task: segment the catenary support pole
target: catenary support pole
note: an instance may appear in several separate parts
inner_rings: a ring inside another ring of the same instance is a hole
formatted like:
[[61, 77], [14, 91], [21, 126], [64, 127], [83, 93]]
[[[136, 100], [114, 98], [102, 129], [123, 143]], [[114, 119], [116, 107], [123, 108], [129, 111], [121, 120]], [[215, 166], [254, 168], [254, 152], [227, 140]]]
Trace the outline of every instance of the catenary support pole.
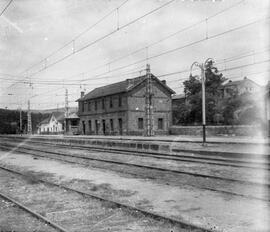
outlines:
[[203, 63], [201, 66], [201, 74], [202, 90], [202, 118], [203, 134], [203, 143], [207, 142], [206, 141], [206, 113], [205, 104], [206, 106], [205, 99], [205, 66]]

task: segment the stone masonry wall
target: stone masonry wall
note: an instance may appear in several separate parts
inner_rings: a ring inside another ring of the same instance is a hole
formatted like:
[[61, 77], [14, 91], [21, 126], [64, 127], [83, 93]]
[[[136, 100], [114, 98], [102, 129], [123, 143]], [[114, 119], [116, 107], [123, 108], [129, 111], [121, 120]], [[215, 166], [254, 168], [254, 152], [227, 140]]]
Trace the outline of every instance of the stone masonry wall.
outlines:
[[[266, 129], [261, 127], [260, 125], [232, 125], [223, 126], [206, 126], [206, 135], [210, 136], [223, 135], [244, 136], [265, 136], [266, 132]], [[202, 135], [202, 126], [172, 126], [170, 129], [170, 134], [177, 135], [185, 135], [198, 136]]]

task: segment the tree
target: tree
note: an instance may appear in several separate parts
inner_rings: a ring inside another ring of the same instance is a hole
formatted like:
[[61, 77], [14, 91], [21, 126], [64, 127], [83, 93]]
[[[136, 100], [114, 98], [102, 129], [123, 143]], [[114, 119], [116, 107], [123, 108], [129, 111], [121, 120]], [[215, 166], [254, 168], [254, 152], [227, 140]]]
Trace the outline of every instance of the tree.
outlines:
[[[218, 101], [220, 96], [220, 92], [219, 88], [226, 79], [223, 77], [222, 73], [218, 73], [218, 69], [214, 65], [212, 59], [206, 63], [205, 68], [205, 78], [206, 100], [206, 117], [207, 121], [213, 123], [215, 120], [215, 115], [218, 110], [217, 105], [218, 107]], [[187, 122], [194, 123], [198, 123], [202, 121], [202, 85], [201, 80], [194, 76], [190, 75], [189, 79], [183, 82], [184, 86], [184, 91], [187, 98], [187, 102], [191, 105], [189, 115], [184, 115], [187, 120]], [[184, 108], [185, 114], [187, 110]], [[181, 115], [179, 118], [183, 118]]]

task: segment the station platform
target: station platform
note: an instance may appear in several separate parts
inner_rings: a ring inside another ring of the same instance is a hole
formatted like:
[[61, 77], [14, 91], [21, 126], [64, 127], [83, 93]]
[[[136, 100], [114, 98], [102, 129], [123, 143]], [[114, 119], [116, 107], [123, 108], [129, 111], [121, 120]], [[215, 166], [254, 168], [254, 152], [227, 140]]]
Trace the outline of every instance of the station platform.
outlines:
[[30, 139], [40, 141], [49, 141], [53, 143], [58, 143], [71, 145], [90, 146], [112, 148], [122, 150], [127, 150], [168, 153], [175, 153], [184, 152], [204, 154], [236, 155], [257, 156], [263, 155], [270, 156], [270, 151], [269, 138], [247, 137], [206, 137], [206, 143], [202, 144], [202, 138], [193, 136], [155, 136], [151, 137], [135, 136], [108, 136], [86, 135], [71, 136], [65, 135], [30, 135], [32, 136], [24, 135], [0, 135], [0, 138], [13, 138]]

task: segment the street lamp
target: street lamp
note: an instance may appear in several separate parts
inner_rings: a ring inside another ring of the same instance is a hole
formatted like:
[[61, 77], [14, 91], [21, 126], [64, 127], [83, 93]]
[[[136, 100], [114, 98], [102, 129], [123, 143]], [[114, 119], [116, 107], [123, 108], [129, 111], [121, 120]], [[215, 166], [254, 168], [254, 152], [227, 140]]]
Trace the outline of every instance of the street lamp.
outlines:
[[206, 118], [205, 101], [205, 68], [208, 62], [211, 61], [213, 62], [213, 59], [211, 58], [207, 58], [204, 63], [195, 62], [191, 65], [190, 72], [191, 77], [192, 75], [192, 68], [195, 66], [199, 67], [201, 71], [201, 75], [202, 91], [202, 117], [203, 135], [203, 144], [206, 143]]

